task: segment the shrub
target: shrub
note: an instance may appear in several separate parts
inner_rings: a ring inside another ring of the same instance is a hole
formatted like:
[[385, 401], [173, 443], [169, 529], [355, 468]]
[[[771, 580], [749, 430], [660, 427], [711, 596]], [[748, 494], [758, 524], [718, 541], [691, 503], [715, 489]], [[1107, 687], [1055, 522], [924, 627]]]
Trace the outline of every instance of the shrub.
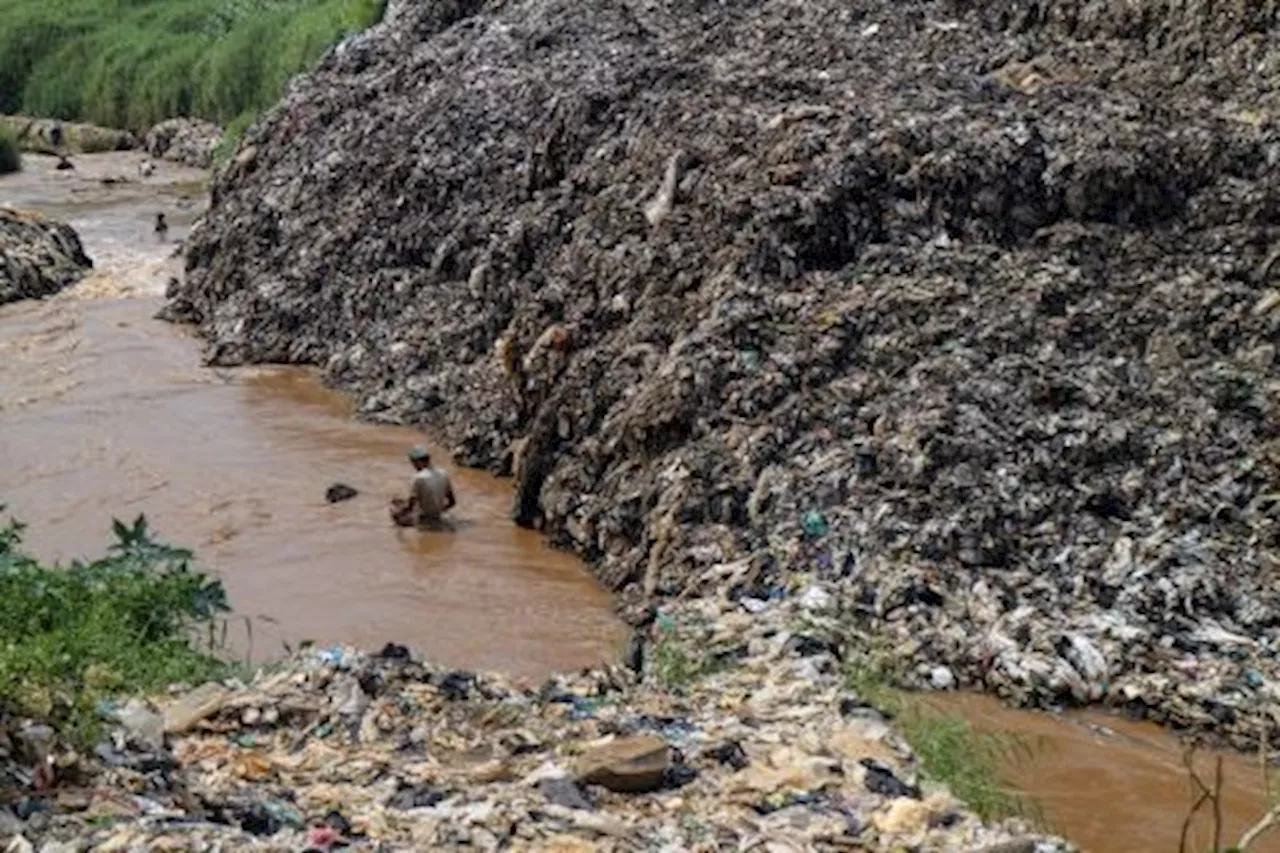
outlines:
[[0, 528], [0, 714], [16, 714], [43, 720], [74, 741], [87, 744], [95, 738], [99, 727], [99, 701], [120, 692], [158, 690], [175, 681], [197, 681], [227, 673], [229, 665], [196, 644], [201, 629], [212, 639], [215, 623], [228, 608], [222, 584], [190, 568], [190, 552], [153, 541], [145, 518], [140, 516], [131, 526], [115, 521], [116, 540], [104, 558], [62, 566], [45, 566], [20, 550], [23, 525], [11, 520]]

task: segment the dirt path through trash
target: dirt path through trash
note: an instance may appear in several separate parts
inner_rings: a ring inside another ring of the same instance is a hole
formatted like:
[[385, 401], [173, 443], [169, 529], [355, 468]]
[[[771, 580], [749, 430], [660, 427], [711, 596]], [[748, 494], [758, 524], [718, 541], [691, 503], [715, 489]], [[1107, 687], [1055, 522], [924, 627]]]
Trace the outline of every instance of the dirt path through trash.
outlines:
[[[97, 268], [85, 282], [54, 299], [0, 308], [0, 502], [29, 523], [29, 544], [43, 556], [65, 559], [99, 552], [107, 544], [110, 519], [145, 512], [163, 538], [195, 549], [203, 564], [222, 575], [234, 603], [253, 620], [253, 653], [260, 658], [276, 654], [282, 640], [342, 641], [370, 647], [390, 641], [411, 644], [445, 665], [495, 669], [533, 678], [603, 660], [616, 652], [626, 633], [612, 614], [610, 598], [577, 561], [509, 523], [510, 485], [483, 473], [452, 468], [461, 501], [455, 534], [425, 535], [394, 530], [386, 519], [386, 500], [407, 485], [406, 447], [422, 438], [417, 431], [355, 422], [345, 399], [320, 387], [306, 371], [291, 369], [208, 370], [200, 365], [199, 346], [186, 331], [152, 319], [167, 277], [178, 268], [170, 253], [203, 206], [201, 173], [162, 163], [145, 183], [137, 173], [138, 153], [81, 156], [75, 173], [55, 173], [48, 159], [30, 156], [26, 173], [0, 179], [0, 202], [44, 211], [76, 226]], [[1031, 757], [1010, 762], [1010, 778], [1039, 803], [1051, 826], [1094, 853], [1175, 853], [1189, 795], [1176, 740], [1153, 726], [1128, 724], [1099, 714], [1063, 719], [1013, 711], [983, 697], [935, 696], [928, 700], [989, 730], [1019, 733], [1032, 748]], [[1231, 840], [1264, 809], [1260, 778], [1249, 760], [1228, 756], [1225, 812]], [[355, 500], [329, 506], [323, 492], [335, 480], [361, 490]], [[167, 244], [155, 239], [150, 224], [160, 209], [172, 224]], [[230, 632], [241, 649], [249, 645], [243, 625]], [[1255, 850], [1280, 851], [1280, 838]]]

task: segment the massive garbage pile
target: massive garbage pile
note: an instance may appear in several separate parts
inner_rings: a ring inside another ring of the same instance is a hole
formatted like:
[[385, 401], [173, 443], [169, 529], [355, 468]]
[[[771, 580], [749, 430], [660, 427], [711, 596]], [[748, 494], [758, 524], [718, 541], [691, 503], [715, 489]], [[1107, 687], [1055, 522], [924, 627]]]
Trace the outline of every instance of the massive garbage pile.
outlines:
[[767, 601], [788, 573], [811, 570], [832, 584], [848, 624], [890, 655], [908, 684], [985, 688], [1033, 705], [1099, 701], [1248, 746], [1277, 727], [1277, 477], [1280, 472], [1275, 342], [1280, 316], [1276, 23], [1271, 3], [957, 2], [609, 0], [395, 3], [386, 23], [338, 47], [252, 131], [214, 185], [212, 209], [187, 243], [185, 282], [173, 282], [166, 316], [199, 323], [214, 362], [279, 361], [322, 365], [330, 381], [357, 394], [365, 417], [433, 425], [455, 443], [460, 460], [518, 477], [517, 518], [581, 553], [624, 598], [718, 593]]

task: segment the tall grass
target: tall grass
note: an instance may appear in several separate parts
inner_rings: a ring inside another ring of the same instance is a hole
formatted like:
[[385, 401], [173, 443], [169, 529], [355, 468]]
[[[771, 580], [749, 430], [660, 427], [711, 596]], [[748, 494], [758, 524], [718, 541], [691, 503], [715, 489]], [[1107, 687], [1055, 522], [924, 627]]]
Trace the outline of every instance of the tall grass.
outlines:
[[906, 693], [892, 687], [893, 674], [846, 649], [845, 682], [861, 699], [891, 718], [920, 761], [925, 776], [943, 784], [983, 819], [1022, 818], [1044, 826], [1044, 816], [1037, 803], [1026, 798], [1006, 783], [1003, 769], [1015, 761], [1031, 757], [1031, 747], [1017, 736], [980, 732], [960, 716], [936, 712]]
[[227, 124], [255, 114], [277, 101], [291, 76], [312, 66], [328, 47], [380, 20], [386, 0], [0, 0], [0, 112], [29, 114], [126, 128], [140, 134], [158, 121], [177, 116], [196, 116]]
[[4, 174], [18, 171], [21, 167], [21, 156], [18, 142], [15, 134], [6, 127], [0, 127], [0, 174]]
[[11, 520], [0, 526], [0, 718], [12, 713], [48, 722], [64, 736], [85, 745], [95, 739], [100, 723], [99, 701], [121, 692], [158, 690], [175, 681], [192, 682], [227, 673], [231, 667], [196, 644], [200, 632], [213, 630], [216, 620], [228, 609], [221, 584], [190, 568], [191, 553], [152, 540], [144, 517], [129, 526], [116, 521], [117, 540], [102, 559], [63, 566], [44, 566], [20, 550], [22, 525]]

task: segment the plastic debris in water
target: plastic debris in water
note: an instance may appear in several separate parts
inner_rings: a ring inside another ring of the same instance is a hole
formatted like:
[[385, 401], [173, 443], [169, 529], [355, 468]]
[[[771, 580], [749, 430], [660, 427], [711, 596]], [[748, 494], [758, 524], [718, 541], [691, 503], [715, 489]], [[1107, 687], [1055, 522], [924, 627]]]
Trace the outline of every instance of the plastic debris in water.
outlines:
[[318, 652], [318, 657], [322, 663], [342, 667], [344, 659], [344, 652], [342, 648], [338, 647], [322, 650]]

